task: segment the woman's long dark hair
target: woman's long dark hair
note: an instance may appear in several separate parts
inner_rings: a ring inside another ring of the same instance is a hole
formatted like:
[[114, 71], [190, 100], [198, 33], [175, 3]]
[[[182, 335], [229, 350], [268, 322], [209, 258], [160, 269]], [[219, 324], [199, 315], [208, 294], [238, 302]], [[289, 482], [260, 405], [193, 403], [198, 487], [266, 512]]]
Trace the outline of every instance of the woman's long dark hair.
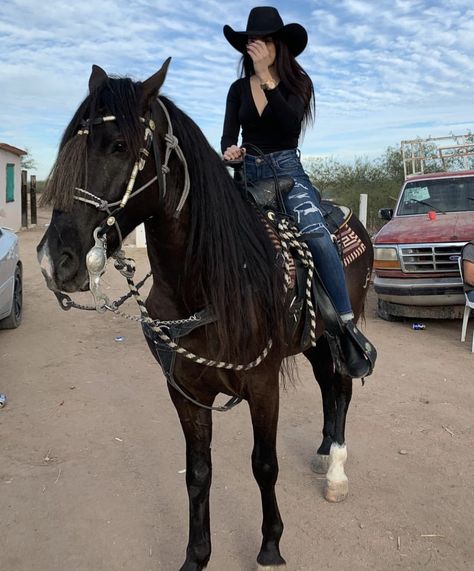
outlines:
[[[313, 123], [315, 116], [315, 101], [313, 84], [311, 79], [302, 66], [298, 63], [286, 44], [273, 36], [273, 40], [276, 50], [276, 56], [275, 65], [278, 76], [288, 90], [303, 100], [305, 110], [303, 115], [302, 126], [303, 132], [305, 128]], [[244, 53], [240, 63], [240, 77], [249, 77], [255, 73], [253, 62], [250, 56], [246, 53]]]

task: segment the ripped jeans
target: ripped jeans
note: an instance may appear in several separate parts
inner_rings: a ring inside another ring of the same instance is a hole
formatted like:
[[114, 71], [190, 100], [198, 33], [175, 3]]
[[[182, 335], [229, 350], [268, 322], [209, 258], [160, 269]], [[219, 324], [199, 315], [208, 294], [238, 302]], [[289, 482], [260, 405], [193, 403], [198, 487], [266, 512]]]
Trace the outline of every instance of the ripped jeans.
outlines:
[[248, 180], [252, 182], [260, 179], [273, 177], [273, 172], [268, 162], [272, 164], [278, 176], [289, 176], [295, 180], [295, 185], [289, 194], [283, 197], [287, 213], [293, 217], [302, 233], [311, 233], [316, 232], [322, 235], [307, 241], [316, 266], [323, 282], [340, 316], [352, 312], [344, 275], [343, 266], [319, 208], [320, 202], [320, 195], [305, 172], [300, 161], [299, 150], [293, 149], [271, 153], [265, 155], [266, 163], [263, 158], [246, 154], [245, 159], [246, 176]]

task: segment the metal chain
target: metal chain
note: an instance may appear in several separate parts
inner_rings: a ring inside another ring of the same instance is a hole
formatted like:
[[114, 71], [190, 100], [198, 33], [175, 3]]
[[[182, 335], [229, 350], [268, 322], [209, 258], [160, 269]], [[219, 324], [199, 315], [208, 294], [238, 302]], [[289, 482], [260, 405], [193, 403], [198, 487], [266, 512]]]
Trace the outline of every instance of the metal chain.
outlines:
[[[131, 278], [127, 278], [128, 285], [139, 307], [142, 317], [138, 319], [140, 322], [145, 323], [153, 330], [164, 344], [183, 357], [201, 365], [215, 368], [240, 371], [248, 370], [257, 367], [267, 357], [273, 343], [270, 338], [266, 346], [257, 358], [253, 361], [245, 365], [230, 363], [223, 361], [217, 361], [201, 357], [187, 350], [178, 344], [168, 335], [162, 331], [162, 327], [166, 327], [167, 323], [162, 321], [155, 321], [151, 319], [139, 292]], [[184, 322], [188, 322], [191, 318], [180, 321]]]
[[[68, 295], [61, 292], [54, 292], [62, 308], [66, 310], [73, 308], [82, 310], [93, 311], [97, 309], [95, 305], [87, 305], [74, 302]], [[132, 297], [133, 293], [131, 291], [112, 302], [105, 307], [110, 311], [117, 312], [117, 314], [127, 319], [138, 321], [141, 319], [140, 316], [132, 316], [118, 311], [118, 307], [119, 307]], [[136, 284], [137, 290], [141, 288], [149, 277], [153, 274], [149, 271], [140, 282]]]

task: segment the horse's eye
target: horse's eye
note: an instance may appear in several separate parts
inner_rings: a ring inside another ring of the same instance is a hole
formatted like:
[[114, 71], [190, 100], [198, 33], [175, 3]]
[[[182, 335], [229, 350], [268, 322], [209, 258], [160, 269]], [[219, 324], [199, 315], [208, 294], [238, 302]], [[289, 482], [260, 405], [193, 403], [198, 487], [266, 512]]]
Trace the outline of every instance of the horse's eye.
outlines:
[[122, 153], [126, 151], [127, 149], [125, 142], [121, 140], [117, 140], [119, 141], [115, 141], [112, 146], [112, 153]]

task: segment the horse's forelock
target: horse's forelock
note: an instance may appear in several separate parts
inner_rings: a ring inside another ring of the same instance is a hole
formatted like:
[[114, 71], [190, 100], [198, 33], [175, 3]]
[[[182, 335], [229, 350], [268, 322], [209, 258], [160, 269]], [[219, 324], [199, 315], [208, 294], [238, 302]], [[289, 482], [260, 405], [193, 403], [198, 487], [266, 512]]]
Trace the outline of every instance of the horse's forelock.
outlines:
[[96, 119], [105, 115], [114, 115], [119, 129], [128, 147], [136, 157], [143, 141], [143, 132], [139, 117], [139, 86], [127, 78], [110, 78], [98, 88], [92, 91], [80, 105], [66, 129], [62, 138], [58, 155], [47, 181], [41, 200], [41, 205], [52, 205], [56, 208], [67, 210], [72, 207], [76, 187], [82, 188], [85, 184], [87, 139], [88, 135], [77, 133], [83, 129], [84, 121], [88, 120], [88, 128], [91, 135], [98, 126], [93, 124]]
[[64, 143], [61, 147], [57, 158], [46, 182], [45, 189], [41, 197], [40, 203], [42, 206], [51, 205], [58, 209], [67, 211], [71, 209], [74, 201], [74, 194], [77, 187], [81, 188], [84, 183], [85, 176], [85, 160], [87, 145], [86, 135], [77, 135]]

